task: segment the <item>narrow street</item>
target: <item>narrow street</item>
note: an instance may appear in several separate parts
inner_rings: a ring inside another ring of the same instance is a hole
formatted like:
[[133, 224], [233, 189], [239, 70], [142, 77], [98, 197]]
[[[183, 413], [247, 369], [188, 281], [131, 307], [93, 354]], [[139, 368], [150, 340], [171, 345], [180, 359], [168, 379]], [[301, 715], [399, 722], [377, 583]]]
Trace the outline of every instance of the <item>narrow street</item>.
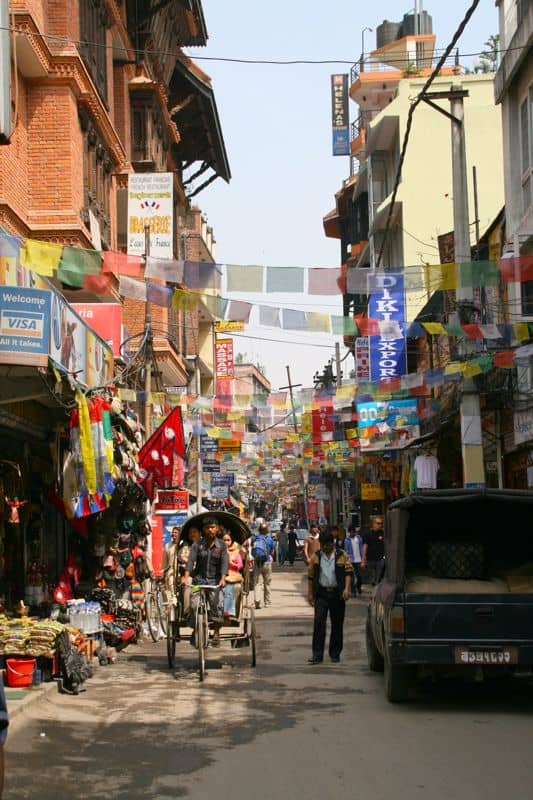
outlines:
[[533, 766], [529, 752], [533, 694], [527, 686], [497, 690], [487, 687], [436, 686], [419, 690], [407, 706], [391, 706], [384, 697], [381, 677], [367, 670], [364, 643], [365, 600], [351, 600], [345, 625], [346, 643], [341, 665], [308, 666], [312, 614], [305, 601], [305, 579], [301, 565], [274, 571], [273, 607], [258, 612], [259, 641], [257, 670], [249, 669], [250, 649], [231, 650], [228, 645], [208, 653], [209, 674], [203, 686], [197, 679], [195, 653], [186, 642], [178, 645], [181, 664], [175, 672], [168, 671], [164, 642], [130, 647], [113, 666], [99, 669], [83, 695], [72, 697], [51, 692], [15, 720], [8, 739], [5, 800], [74, 798], [209, 798], [321, 798], [338, 796], [378, 800], [426, 798], [437, 800], [491, 800], [503, 797], [527, 798], [531, 793]]

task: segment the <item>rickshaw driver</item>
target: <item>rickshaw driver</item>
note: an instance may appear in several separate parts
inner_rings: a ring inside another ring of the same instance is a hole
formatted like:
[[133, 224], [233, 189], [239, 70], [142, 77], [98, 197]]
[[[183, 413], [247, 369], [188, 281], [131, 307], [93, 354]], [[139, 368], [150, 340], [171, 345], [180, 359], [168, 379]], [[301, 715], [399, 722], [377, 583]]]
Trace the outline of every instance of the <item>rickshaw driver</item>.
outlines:
[[[202, 523], [202, 538], [192, 544], [186, 568], [182, 578], [182, 584], [189, 584], [192, 577], [197, 585], [217, 585], [217, 590], [206, 592], [209, 609], [209, 620], [213, 625], [214, 632], [211, 644], [218, 647], [220, 629], [223, 625], [224, 601], [223, 591], [226, 577], [229, 569], [229, 556], [226, 545], [219, 536], [220, 527], [215, 517], [206, 516]], [[195, 613], [198, 601], [198, 593], [193, 592], [191, 597], [190, 610], [190, 624], [194, 628]]]

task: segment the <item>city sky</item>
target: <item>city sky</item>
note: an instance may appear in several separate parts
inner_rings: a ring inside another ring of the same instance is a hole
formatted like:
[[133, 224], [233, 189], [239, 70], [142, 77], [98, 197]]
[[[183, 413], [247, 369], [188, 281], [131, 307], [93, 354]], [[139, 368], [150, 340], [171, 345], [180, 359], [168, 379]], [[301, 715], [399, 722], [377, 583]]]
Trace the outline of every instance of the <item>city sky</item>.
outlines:
[[[375, 48], [375, 29], [384, 19], [398, 21], [413, 8], [396, 0], [381, 0], [369, 5], [347, 0], [336, 0], [328, 4], [313, 4], [305, 0], [272, 0], [267, 4], [246, 0], [202, 0], [210, 40], [207, 47], [187, 50], [191, 57], [211, 76], [232, 174], [229, 185], [218, 179], [195, 198], [215, 232], [218, 262], [272, 266], [339, 267], [340, 243], [325, 237], [321, 218], [334, 207], [334, 195], [349, 174], [349, 158], [331, 156], [331, 119], [330, 74], [347, 71], [360, 57], [364, 29], [365, 53]], [[235, 350], [263, 365], [274, 390], [286, 384], [286, 364], [290, 364], [292, 381], [312, 387], [313, 377], [334, 355], [336, 337], [248, 325], [244, 335], [235, 336]], [[458, 44], [461, 54], [479, 54], [489, 36], [496, 33], [499, 25], [494, 0], [482, 0]], [[227, 296], [264, 304], [342, 315], [341, 296], [261, 295], [232, 294]], [[469, 0], [426, 1], [423, 8], [431, 15], [438, 48], [445, 48], [470, 4]], [[326, 64], [274, 65], [223, 62], [214, 58], [273, 60], [321, 60], [338, 62]], [[460, 62], [468, 66], [477, 61], [477, 56], [465, 55]], [[355, 119], [356, 105], [350, 100], [350, 119]], [[341, 356], [347, 353], [341, 341]], [[348, 370], [354, 365], [349, 357]]]

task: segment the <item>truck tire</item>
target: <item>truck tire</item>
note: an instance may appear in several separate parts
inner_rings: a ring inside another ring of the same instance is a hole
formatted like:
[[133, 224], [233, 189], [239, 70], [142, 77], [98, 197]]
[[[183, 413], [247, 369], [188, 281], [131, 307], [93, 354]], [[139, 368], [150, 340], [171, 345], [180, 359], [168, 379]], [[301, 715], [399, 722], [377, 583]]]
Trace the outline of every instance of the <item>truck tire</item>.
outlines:
[[401, 664], [391, 663], [389, 650], [385, 650], [384, 669], [385, 691], [388, 701], [392, 703], [399, 703], [406, 702], [408, 698], [410, 671], [408, 666]]
[[366, 626], [366, 647], [368, 666], [372, 672], [383, 672], [384, 668], [384, 661], [383, 657], [377, 648], [372, 630], [370, 619], [371, 618], [367, 617]]

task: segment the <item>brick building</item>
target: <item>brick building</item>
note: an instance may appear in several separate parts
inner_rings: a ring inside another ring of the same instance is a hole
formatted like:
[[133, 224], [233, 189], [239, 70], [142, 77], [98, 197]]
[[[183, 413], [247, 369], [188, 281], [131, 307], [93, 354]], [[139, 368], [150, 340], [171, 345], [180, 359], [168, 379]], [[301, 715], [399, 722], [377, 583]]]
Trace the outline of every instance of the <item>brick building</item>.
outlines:
[[[230, 172], [210, 78], [182, 53], [181, 47], [206, 46], [207, 33], [201, 0], [168, 3], [141, 0], [10, 0], [12, 73], [11, 96], [11, 127], [0, 150], [0, 227], [9, 234], [87, 248], [125, 250], [127, 226], [127, 185], [130, 172], [172, 172], [174, 176], [174, 258], [212, 259], [207, 233], [190, 210], [189, 199], [217, 177], [230, 180]], [[155, 350], [164, 383], [186, 385], [192, 372], [186, 356], [199, 357], [200, 336], [199, 315], [152, 307], [152, 317], [155, 333]], [[144, 304], [129, 300], [124, 303], [124, 324], [130, 336], [143, 328], [145, 316]], [[100, 298], [79, 290], [74, 292], [58, 285], [69, 301], [118, 300], [117, 292]], [[199, 228], [197, 240], [189, 238], [183, 220]]]

